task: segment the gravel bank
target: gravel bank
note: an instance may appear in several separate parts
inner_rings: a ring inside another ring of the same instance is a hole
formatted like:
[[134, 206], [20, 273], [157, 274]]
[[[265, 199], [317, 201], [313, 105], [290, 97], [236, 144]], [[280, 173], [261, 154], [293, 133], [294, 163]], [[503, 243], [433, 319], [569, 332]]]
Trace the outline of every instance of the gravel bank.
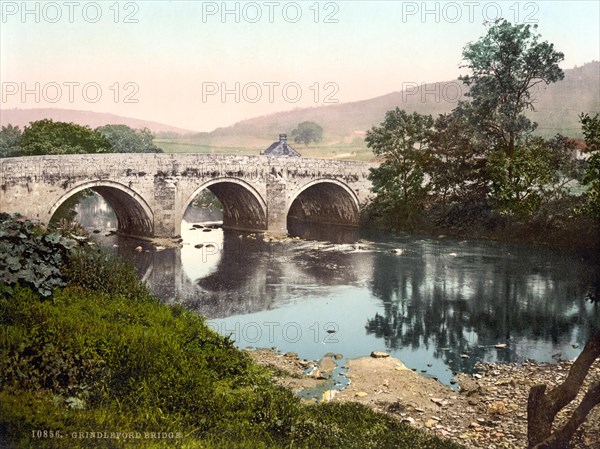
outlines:
[[[407, 368], [398, 360], [391, 357], [376, 358], [364, 357], [347, 362], [350, 385], [342, 391], [326, 392], [323, 400], [362, 402], [376, 410], [391, 414], [414, 425], [458, 442], [468, 448], [504, 449], [523, 448], [527, 446], [527, 399], [531, 386], [540, 383], [546, 383], [552, 388], [566, 378], [572, 362], [562, 362], [558, 364], [543, 364], [528, 362], [521, 364], [477, 364], [478, 373], [473, 375], [459, 374], [460, 391], [456, 392], [434, 380], [421, 376]], [[296, 392], [306, 388], [314, 388], [325, 380], [304, 375], [307, 364], [326, 366], [331, 364], [320, 361], [311, 362], [298, 359], [295, 354], [282, 354], [268, 350], [250, 351], [250, 355], [258, 362], [279, 370], [278, 382]], [[576, 449], [600, 449], [600, 407], [596, 406], [577, 433], [573, 441]], [[597, 360], [588, 374], [583, 391], [594, 380], [600, 380], [600, 360]], [[573, 410], [584, 393], [580, 393], [577, 399], [565, 409], [569, 412]], [[558, 423], [567, 416], [564, 412], [558, 415]], [[327, 377], [327, 370], [321, 370], [321, 377]]]

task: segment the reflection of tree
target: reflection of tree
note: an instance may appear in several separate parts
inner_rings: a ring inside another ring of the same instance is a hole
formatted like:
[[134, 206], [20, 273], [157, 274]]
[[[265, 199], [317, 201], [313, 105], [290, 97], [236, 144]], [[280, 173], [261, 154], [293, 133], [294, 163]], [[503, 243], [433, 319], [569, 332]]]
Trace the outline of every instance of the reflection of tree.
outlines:
[[[387, 347], [397, 349], [404, 347], [417, 348], [434, 348], [434, 356], [442, 359], [455, 370], [471, 369], [475, 361], [496, 351], [496, 360], [507, 362], [522, 358], [510, 344], [507, 350], [498, 351], [492, 346], [496, 343], [525, 338], [531, 341], [540, 340], [555, 343], [567, 340], [576, 328], [578, 341], [586, 342], [600, 319], [600, 307], [587, 305], [584, 299], [589, 283], [598, 283], [598, 275], [591, 266], [589, 273], [577, 273], [581, 266], [569, 257], [562, 257], [542, 249], [535, 249], [536, 254], [520, 259], [510, 255], [497, 253], [501, 248], [470, 248], [470, 254], [457, 254], [454, 249], [447, 249], [446, 254], [434, 252], [424, 244], [419, 255], [408, 253], [402, 256], [379, 252], [374, 259], [371, 286], [372, 294], [382, 300], [384, 313], [367, 320], [367, 332], [384, 339]], [[576, 285], [573, 280], [583, 278], [582, 285]], [[469, 353], [471, 358], [460, 358], [461, 353]]]

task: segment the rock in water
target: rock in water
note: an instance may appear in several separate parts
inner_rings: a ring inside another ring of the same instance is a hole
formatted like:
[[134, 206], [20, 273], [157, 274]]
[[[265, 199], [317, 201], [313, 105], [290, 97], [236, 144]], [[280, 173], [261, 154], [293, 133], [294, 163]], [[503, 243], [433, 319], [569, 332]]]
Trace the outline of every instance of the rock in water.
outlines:
[[369, 355], [373, 358], [386, 358], [390, 356], [388, 353], [380, 351], [371, 351], [373, 352]]

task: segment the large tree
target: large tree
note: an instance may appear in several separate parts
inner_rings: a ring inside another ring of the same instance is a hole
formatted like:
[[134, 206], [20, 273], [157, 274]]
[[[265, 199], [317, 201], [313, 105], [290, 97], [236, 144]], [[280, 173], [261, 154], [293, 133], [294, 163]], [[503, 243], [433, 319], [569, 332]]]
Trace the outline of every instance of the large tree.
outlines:
[[115, 153], [158, 153], [163, 151], [155, 145], [153, 141], [154, 137], [150, 130], [146, 128], [135, 130], [126, 125], [118, 124], [120, 125], [107, 125], [96, 128], [96, 132], [101, 134], [110, 142], [112, 149]]
[[[470, 106], [478, 118], [478, 132], [487, 142], [491, 153], [495, 152], [496, 166], [502, 165], [505, 172], [504, 183], [514, 184], [521, 175], [516, 171], [526, 141], [537, 125], [529, 120], [524, 113], [528, 110], [534, 110], [535, 95], [534, 88], [541, 83], [548, 84], [561, 80], [564, 76], [559, 64], [564, 58], [563, 53], [556, 51], [553, 44], [540, 40], [540, 35], [535, 32], [537, 25], [513, 25], [505, 20], [498, 20], [488, 30], [487, 34], [474, 43], [470, 43], [464, 48], [463, 55], [465, 63], [462, 67], [470, 69], [471, 73], [460, 78], [469, 88], [467, 96], [471, 98]], [[509, 186], [495, 190], [505, 192], [511, 191], [516, 195], [519, 189]], [[500, 158], [505, 160], [501, 165], [497, 163]], [[512, 196], [511, 200], [519, 201], [518, 197]]]
[[303, 122], [299, 123], [298, 127], [292, 131], [292, 136], [296, 143], [304, 143], [306, 146], [312, 142], [318, 143], [322, 140], [323, 136], [323, 128], [314, 122], [308, 121]]
[[380, 166], [372, 169], [369, 177], [373, 185], [372, 190], [376, 195], [375, 206], [394, 221], [401, 221], [412, 218], [425, 198], [426, 190], [424, 186], [424, 167], [427, 149], [429, 145], [430, 135], [434, 122], [430, 115], [422, 115], [417, 113], [409, 114], [405, 111], [398, 108], [386, 113], [385, 119], [381, 124], [368, 131], [365, 139], [367, 144], [381, 160]]
[[23, 155], [68, 154], [99, 153], [108, 153], [112, 152], [110, 144], [105, 137], [86, 126], [77, 125], [73, 123], [55, 122], [49, 119], [45, 119], [39, 121], [33, 122], [24, 129], [21, 141], [21, 148]]

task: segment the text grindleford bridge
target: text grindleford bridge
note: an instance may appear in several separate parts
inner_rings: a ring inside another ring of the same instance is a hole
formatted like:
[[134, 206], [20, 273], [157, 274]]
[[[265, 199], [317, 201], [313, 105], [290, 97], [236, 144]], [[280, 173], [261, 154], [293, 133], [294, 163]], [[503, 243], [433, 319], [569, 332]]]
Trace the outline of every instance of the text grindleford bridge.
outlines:
[[124, 234], [138, 236], [172, 237], [180, 234], [181, 222], [186, 209], [201, 190], [207, 189], [214, 193], [223, 205], [223, 224], [225, 228], [277, 234], [287, 233], [287, 217], [325, 224], [357, 225], [360, 205], [367, 201], [370, 192], [369, 167], [375, 165], [361, 162], [302, 158], [288, 158], [265, 156], [224, 156], [188, 154], [96, 154], [24, 157], [0, 159], [0, 212], [17, 213], [47, 224], [62, 203], [80, 191], [90, 188], [103, 196], [117, 215], [119, 231]]

